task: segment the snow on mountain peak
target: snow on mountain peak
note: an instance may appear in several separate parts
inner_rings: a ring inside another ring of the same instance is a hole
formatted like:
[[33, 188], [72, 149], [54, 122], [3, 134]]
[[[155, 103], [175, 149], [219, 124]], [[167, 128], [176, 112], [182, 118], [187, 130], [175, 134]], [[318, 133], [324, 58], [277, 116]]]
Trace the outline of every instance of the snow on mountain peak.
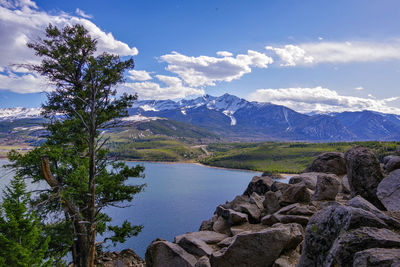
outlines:
[[30, 108], [20, 107], [17, 107], [13, 108], [6, 108], [0, 109], [0, 120], [10, 120], [28, 118], [40, 118], [41, 116], [42, 109], [40, 108]]

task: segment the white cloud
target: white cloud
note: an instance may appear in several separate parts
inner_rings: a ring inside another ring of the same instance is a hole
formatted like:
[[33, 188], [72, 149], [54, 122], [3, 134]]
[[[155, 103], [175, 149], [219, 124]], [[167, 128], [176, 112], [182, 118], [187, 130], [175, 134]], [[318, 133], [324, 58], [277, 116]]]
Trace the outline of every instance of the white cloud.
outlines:
[[353, 89], [360, 91], [365, 89], [361, 86], [357, 87]]
[[379, 112], [400, 114], [400, 108], [390, 106], [390, 103], [400, 99], [399, 97], [395, 97], [383, 99], [363, 98], [359, 97], [339, 95], [336, 91], [320, 87], [313, 88], [292, 88], [270, 89], [260, 89], [250, 94], [249, 99], [254, 101], [265, 102], [269, 102], [280, 105], [286, 106], [300, 112], [311, 112], [315, 111], [326, 112], [334, 112], [353, 111], [370, 110]]
[[230, 52], [226, 51], [219, 51], [216, 53], [218, 56], [227, 57], [231, 57], [234, 55]]
[[187, 87], [183, 85], [182, 80], [176, 77], [167, 76], [163, 75], [156, 75], [155, 77], [161, 82], [167, 86], [161, 87], [159, 83], [144, 81], [146, 82], [126, 83], [122, 86], [121, 90], [130, 93], [138, 93], [140, 99], [154, 99], [158, 100], [165, 99], [169, 99], [184, 98], [190, 96], [197, 96], [202, 95], [205, 93], [203, 89]]
[[262, 53], [250, 50], [249, 49], [247, 54], [238, 54], [236, 57], [230, 56], [225, 52], [217, 52], [225, 57], [224, 58], [205, 56], [191, 57], [175, 52], [161, 56], [160, 59], [169, 65], [165, 69], [180, 76], [184, 82], [190, 86], [202, 86], [209, 85], [214, 86], [216, 82], [224, 81], [229, 82], [235, 79], [238, 79], [244, 75], [251, 72], [251, 67], [267, 68], [267, 65], [272, 63], [273, 59]]
[[18, 75], [12, 72], [7, 71], [6, 74], [0, 74], [0, 90], [9, 90], [18, 93], [30, 93], [39, 92], [50, 91], [54, 88], [51, 88], [43, 77], [34, 74], [28, 73]]
[[320, 40], [320, 41], [324, 39], [324, 38], [320, 36], [319, 35], [318, 40]]
[[267, 46], [266, 49], [274, 51], [282, 62], [281, 65], [285, 66], [308, 65], [322, 63], [338, 63], [361, 62], [371, 62], [385, 60], [400, 60], [400, 40], [383, 43], [367, 42], [324, 42], [308, 43], [297, 45], [286, 45], [282, 47], [277, 47]]
[[85, 13], [84, 11], [78, 8], [77, 8], [75, 12], [78, 16], [82, 16], [81, 17], [90, 19], [94, 17], [93, 16]]
[[[32, 50], [26, 46], [27, 42], [31, 40], [36, 40], [44, 35], [44, 30], [50, 23], [59, 27], [63, 27], [67, 25], [80, 24], [87, 28], [92, 37], [98, 39], [98, 54], [105, 51], [123, 56], [133, 56], [138, 54], [137, 47], [131, 47], [127, 44], [115, 39], [111, 33], [107, 33], [103, 31], [96, 25], [92, 22], [84, 18], [74, 16], [61, 12], [57, 14], [51, 14], [38, 9], [35, 2], [28, 0], [10, 1], [0, 0], [0, 68], [8, 68], [6, 75], [10, 77], [2, 77], [4, 83], [0, 84], [2, 89], [9, 89], [21, 93], [33, 92], [32, 90], [42, 91], [43, 87], [23, 83], [30, 81], [35, 77], [42, 82], [42, 79], [34, 75], [28, 76], [24, 75], [20, 76], [10, 72], [15, 68], [9, 66], [13, 64], [30, 63], [37, 63], [41, 60], [35, 56]], [[15, 85], [10, 88], [6, 88], [6, 85], [10, 85], [9, 80], [20, 86], [19, 90]], [[16, 70], [18, 73], [22, 70]]]
[[131, 70], [127, 72], [129, 73], [128, 78], [134, 81], [142, 81], [151, 80], [152, 78], [148, 71], [142, 70]]

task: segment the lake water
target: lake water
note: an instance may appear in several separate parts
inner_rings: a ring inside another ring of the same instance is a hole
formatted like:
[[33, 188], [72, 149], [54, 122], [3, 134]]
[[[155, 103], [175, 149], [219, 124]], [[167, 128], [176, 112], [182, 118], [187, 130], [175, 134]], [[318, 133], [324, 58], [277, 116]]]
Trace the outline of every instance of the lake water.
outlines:
[[[113, 218], [113, 222], [119, 224], [126, 220], [134, 224], [141, 224], [145, 227], [140, 234], [115, 247], [110, 247], [109, 250], [120, 250], [126, 248], [131, 248], [143, 258], [147, 246], [155, 239], [159, 237], [167, 240], [172, 241], [174, 236], [184, 233], [198, 230], [202, 221], [211, 218], [217, 205], [232, 200], [235, 196], [243, 193], [252, 177], [261, 173], [244, 171], [213, 168], [195, 164], [176, 163], [172, 164], [144, 162], [137, 163], [133, 162], [126, 162], [131, 166], [138, 164], [145, 165], [145, 179], [131, 179], [129, 183], [147, 183], [145, 191], [135, 196], [132, 202], [133, 206], [124, 209], [116, 208], [108, 208], [107, 212]], [[1, 168], [0, 179], [0, 186], [2, 189], [13, 175]], [[6, 160], [0, 160], [1, 165], [6, 164]]]

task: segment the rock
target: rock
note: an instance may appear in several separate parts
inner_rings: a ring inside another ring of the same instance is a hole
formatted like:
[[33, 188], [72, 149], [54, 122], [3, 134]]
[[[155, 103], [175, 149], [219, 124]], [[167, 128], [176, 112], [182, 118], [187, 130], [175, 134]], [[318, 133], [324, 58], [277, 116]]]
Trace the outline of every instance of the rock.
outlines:
[[231, 227], [231, 231], [233, 236], [246, 232], [256, 232], [269, 228], [261, 224], [254, 224], [247, 223], [240, 225]]
[[396, 229], [400, 229], [400, 222], [397, 220], [385, 214], [378, 209], [376, 207], [360, 196], [356, 196], [347, 202], [347, 205], [350, 206], [363, 209], [372, 213], [387, 224], [388, 225]]
[[364, 147], [359, 146], [351, 149], [344, 154], [346, 159], [348, 172], [347, 174], [351, 191], [351, 197], [359, 195], [366, 199], [378, 208], [384, 210], [385, 208], [380, 201], [376, 195], [377, 189], [379, 184], [383, 178], [383, 175], [378, 160], [372, 151]]
[[272, 191], [270, 191], [265, 194], [265, 199], [263, 203], [264, 209], [267, 214], [271, 214], [279, 210], [281, 207], [279, 203], [279, 197], [277, 193]]
[[400, 156], [394, 156], [389, 159], [389, 160], [385, 165], [384, 167], [385, 171], [389, 173], [397, 169], [400, 169]]
[[191, 232], [181, 235], [175, 237], [174, 239], [174, 243], [179, 243], [179, 242], [181, 238], [190, 236], [203, 241], [208, 244], [215, 244], [219, 242], [228, 237], [227, 235], [219, 233], [212, 231], [201, 231], [197, 232]]
[[321, 201], [324, 200], [335, 200], [337, 194], [339, 190], [340, 183], [339, 182], [339, 178], [334, 174], [319, 174], [317, 179], [317, 183], [315, 192], [313, 198], [313, 200]]
[[391, 159], [394, 157], [397, 157], [393, 155], [387, 155], [389, 156], [385, 156], [383, 159], [383, 164], [386, 165], [389, 161]]
[[320, 173], [314, 172], [309, 172], [307, 173], [303, 173], [297, 176], [292, 176], [294, 177], [290, 178], [289, 183], [290, 184], [304, 183], [309, 189], [314, 190], [315, 190], [316, 185], [317, 181], [317, 178]]
[[249, 196], [254, 192], [255, 192], [259, 195], [263, 195], [268, 191], [270, 191], [271, 186], [273, 182], [272, 178], [271, 178], [267, 176], [255, 176], [251, 181], [243, 194]]
[[279, 211], [278, 212], [279, 214], [298, 215], [310, 216], [314, 214], [317, 210], [316, 207], [308, 204], [295, 203], [295, 204], [290, 205], [283, 208]]
[[203, 241], [192, 236], [188, 235], [185, 236], [179, 239], [178, 245], [180, 246], [189, 253], [201, 257], [206, 255], [209, 256], [213, 253], [213, 249], [209, 246]]
[[212, 231], [213, 229], [213, 222], [211, 218], [210, 220], [206, 220], [202, 221], [202, 222], [199, 228], [199, 231]]
[[230, 226], [231, 226], [224, 218], [220, 216], [213, 224], [213, 231], [223, 234], [229, 235], [231, 234], [230, 230]]
[[353, 266], [362, 267], [373, 267], [377, 266], [382, 267], [389, 267], [400, 266], [400, 249], [373, 248], [357, 252], [354, 256]]
[[341, 193], [348, 194], [352, 193], [351, 192], [349, 183], [347, 175], [346, 175], [342, 178], [341, 183]]
[[285, 225], [279, 225], [258, 232], [239, 234], [234, 238], [233, 242], [230, 246], [213, 253], [210, 260], [211, 266], [226, 267], [236, 266], [234, 267], [249, 266], [255, 267], [262, 266], [271, 266], [283, 251], [295, 248], [303, 239], [303, 231], [301, 226], [297, 224], [287, 224]]
[[126, 249], [119, 252], [112, 252], [114, 253], [107, 252], [103, 254], [99, 255], [96, 255], [96, 264], [106, 267], [112, 267], [117, 266], [126, 267], [130, 266], [135, 267], [145, 267], [145, 263], [143, 259], [134, 252], [134, 251], [130, 249]]
[[275, 192], [282, 191], [282, 192], [287, 188], [291, 186], [289, 184], [276, 181], [274, 181], [271, 187], [271, 191]]
[[200, 258], [199, 259], [195, 265], [195, 267], [211, 267], [209, 259], [207, 256], [204, 256]]
[[275, 216], [274, 214], [270, 215], [267, 215], [263, 217], [262, 216], [261, 222], [263, 225], [267, 225], [270, 226], [274, 224], [279, 222], [279, 221]]
[[307, 225], [309, 221], [309, 217], [300, 215], [295, 215], [277, 214], [272, 215], [278, 220], [278, 222], [286, 224], [289, 223], [297, 223], [303, 226], [305, 226]]
[[192, 255], [188, 253], [182, 248], [178, 245], [167, 241], [160, 241], [154, 240], [148, 247], [146, 251], [145, 259], [147, 267], [177, 266], [186, 267], [193, 267], [197, 263], [197, 259]]
[[392, 172], [379, 183], [377, 191], [377, 195], [382, 204], [384, 205], [387, 210], [392, 211], [400, 211], [400, 169], [399, 169]]
[[353, 266], [354, 253], [367, 249], [374, 248], [400, 248], [400, 235], [397, 234], [387, 229], [381, 229], [370, 227], [364, 227], [350, 231], [342, 233], [336, 240], [326, 258], [323, 266]]
[[318, 156], [312, 163], [304, 172], [315, 172], [330, 173], [338, 175], [343, 175], [347, 173], [346, 164], [345, 158], [343, 153], [335, 152], [327, 152]]
[[234, 210], [240, 212], [244, 213], [248, 215], [248, 219], [250, 223], [258, 223], [260, 222], [261, 212], [257, 205], [249, 203], [250, 202], [244, 202], [246, 203], [242, 203], [235, 205]]
[[292, 250], [283, 254], [276, 260], [272, 266], [273, 267], [295, 267], [300, 257], [300, 255], [296, 250]]
[[263, 202], [265, 198], [264, 197], [259, 195], [255, 192], [253, 192], [250, 197], [249, 201], [251, 204], [255, 204], [260, 210], [263, 210], [264, 209]]
[[248, 221], [248, 215], [244, 213], [238, 212], [231, 209], [227, 209], [220, 205], [221, 206], [218, 206], [215, 213], [219, 216], [223, 217], [228, 223], [232, 225], [236, 225], [244, 223]]
[[235, 237], [234, 236], [232, 237], [228, 237], [221, 241], [217, 244], [220, 247], [228, 247], [233, 241]]
[[295, 184], [291, 185], [285, 189], [282, 193], [281, 199], [280, 199], [282, 204], [281, 205], [296, 203], [300, 202], [307, 203], [311, 201], [312, 195], [312, 191], [310, 191], [307, 187], [307, 186], [302, 183], [298, 184]]
[[325, 266], [324, 263], [327, 256], [333, 244], [341, 233], [352, 230], [359, 227], [365, 227], [386, 228], [387, 224], [372, 213], [363, 209], [340, 205], [328, 207], [314, 214], [310, 219], [306, 229], [306, 235], [303, 244], [302, 252], [298, 267], [313, 266]]

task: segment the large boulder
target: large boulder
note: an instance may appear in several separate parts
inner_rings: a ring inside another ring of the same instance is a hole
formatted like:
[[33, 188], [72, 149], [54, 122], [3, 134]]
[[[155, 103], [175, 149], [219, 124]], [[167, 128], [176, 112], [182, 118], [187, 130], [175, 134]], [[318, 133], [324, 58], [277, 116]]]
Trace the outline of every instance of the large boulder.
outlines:
[[321, 201], [324, 200], [335, 200], [337, 194], [339, 190], [340, 183], [339, 182], [339, 178], [334, 174], [319, 174], [317, 180], [316, 189], [313, 198], [313, 200]]
[[146, 266], [144, 260], [133, 251], [134, 250], [129, 249], [125, 249], [120, 252], [110, 252], [100, 253], [96, 255], [95, 264], [99, 266], [108, 267], [120, 266], [123, 267], [127, 266], [138, 267], [144, 267]]
[[202, 256], [201, 259], [200, 257], [195, 266], [196, 267], [211, 267], [209, 259], [210, 258], [206, 256]]
[[317, 178], [320, 173], [314, 172], [311, 172], [307, 173], [303, 173], [299, 175], [291, 177], [289, 181], [289, 184], [305, 183], [304, 184], [310, 189], [314, 191], [317, 183]]
[[352, 196], [360, 195], [367, 200], [380, 209], [385, 209], [376, 194], [377, 188], [383, 177], [379, 161], [373, 152], [367, 148], [360, 146], [351, 149], [345, 153], [345, 155], [347, 166], [347, 174], [351, 191]]
[[382, 267], [389, 267], [400, 266], [400, 249], [375, 248], [371, 248], [373, 249], [369, 249], [357, 252], [354, 256], [353, 266], [362, 267], [373, 267], [377, 266]]
[[303, 238], [303, 230], [301, 226], [297, 224], [287, 224], [283, 225], [279, 225], [257, 232], [247, 232], [236, 235], [231, 245], [218, 251], [213, 253], [210, 260], [212, 266], [225, 267], [229, 267], [233, 266], [237, 267], [246, 266], [258, 267], [271, 266], [280, 255], [284, 251], [296, 248]]
[[279, 203], [279, 196], [276, 192], [270, 191], [265, 194], [265, 198], [263, 202], [264, 209], [266, 213], [267, 214], [271, 214], [279, 210], [281, 207]]
[[[238, 212], [247, 214], [249, 222], [253, 223], [257, 223], [260, 222], [261, 212], [262, 211], [257, 204], [252, 204], [255, 202], [254, 198], [245, 195], [241, 196], [236, 196], [234, 200], [228, 204], [222, 205], [228, 208]], [[260, 198], [259, 203], [260, 201], [259, 205], [262, 205], [262, 201]]]
[[348, 194], [352, 193], [351, 192], [350, 186], [349, 184], [348, 177], [346, 174], [343, 178], [342, 176], [341, 183], [341, 193]]
[[347, 173], [345, 158], [343, 153], [335, 152], [326, 152], [317, 157], [312, 163], [304, 172], [315, 172], [330, 173], [338, 175], [343, 175]]
[[201, 240], [208, 244], [215, 244], [219, 242], [228, 237], [227, 235], [219, 233], [212, 231], [201, 231], [197, 232], [191, 232], [181, 235], [175, 237], [174, 239], [174, 243], [179, 243], [180, 239], [181, 239], [184, 237], [193, 237], [197, 239]]
[[190, 254], [202, 257], [203, 256], [209, 256], [213, 253], [213, 249], [207, 244], [203, 241], [192, 236], [188, 235], [179, 239], [178, 245], [184, 249]]
[[244, 213], [238, 212], [231, 209], [227, 209], [220, 205], [221, 206], [218, 206], [215, 213], [219, 216], [223, 217], [228, 223], [232, 225], [236, 225], [244, 223], [248, 221], [248, 215]]
[[377, 195], [382, 204], [384, 205], [387, 210], [394, 211], [400, 211], [400, 169], [399, 169], [392, 172], [379, 183], [377, 190]]
[[145, 257], [146, 265], [148, 267], [159, 267], [170, 266], [193, 267], [197, 263], [197, 259], [192, 255], [188, 253], [182, 248], [178, 245], [165, 240], [154, 240], [148, 247], [146, 251]]
[[302, 252], [298, 267], [313, 266], [325, 266], [324, 263], [328, 254], [334, 243], [341, 233], [361, 227], [387, 228], [388, 226], [385, 222], [372, 213], [363, 209], [346, 206], [337, 205], [328, 207], [316, 213], [311, 217], [306, 229], [306, 235], [304, 240]]
[[281, 201], [281, 205], [286, 205], [299, 202], [302, 203], [308, 203], [311, 201], [312, 197], [312, 192], [304, 183], [300, 183], [298, 184], [294, 184], [287, 187], [282, 193], [282, 195], [280, 199]]
[[325, 260], [323, 266], [353, 266], [354, 255], [355, 253], [366, 249], [375, 248], [400, 248], [400, 235], [397, 234], [387, 229], [380, 229], [372, 227], [364, 227], [350, 231], [341, 233], [334, 243]]
[[391, 172], [397, 169], [400, 169], [400, 156], [392, 156], [386, 163], [384, 166], [386, 172], [390, 173]]
[[251, 181], [248, 186], [244, 193], [244, 195], [250, 196], [253, 192], [257, 193], [259, 195], [263, 195], [268, 191], [269, 191], [273, 182], [272, 178], [271, 178], [267, 176], [255, 176]]
[[376, 207], [360, 196], [356, 196], [348, 201], [346, 205], [354, 207], [363, 209], [372, 213], [380, 219], [384, 221], [386, 224], [394, 229], [400, 229], [400, 222], [392, 217], [389, 216], [384, 213], [378, 209]]

